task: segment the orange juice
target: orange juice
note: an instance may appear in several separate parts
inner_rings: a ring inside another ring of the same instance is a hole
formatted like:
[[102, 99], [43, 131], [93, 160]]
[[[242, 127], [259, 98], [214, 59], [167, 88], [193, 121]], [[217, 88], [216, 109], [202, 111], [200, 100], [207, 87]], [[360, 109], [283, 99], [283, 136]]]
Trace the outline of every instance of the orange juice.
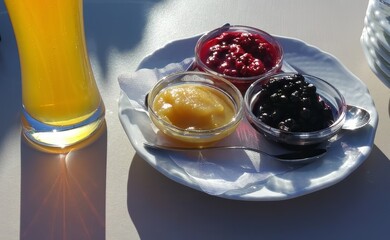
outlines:
[[86, 47], [83, 20], [83, 0], [4, 0], [14, 29], [17, 42], [21, 67], [23, 107], [31, 119], [52, 126], [73, 126], [87, 120], [98, 111], [104, 113], [104, 108], [91, 68]]

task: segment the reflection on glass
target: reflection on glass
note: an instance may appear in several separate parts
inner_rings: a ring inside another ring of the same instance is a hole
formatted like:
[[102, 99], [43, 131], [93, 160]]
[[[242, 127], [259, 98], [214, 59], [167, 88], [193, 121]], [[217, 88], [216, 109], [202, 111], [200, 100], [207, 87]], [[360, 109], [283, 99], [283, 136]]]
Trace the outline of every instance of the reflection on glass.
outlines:
[[369, 0], [367, 8], [361, 37], [360, 39], [366, 59], [372, 71], [389, 89], [390, 87], [390, 0]]

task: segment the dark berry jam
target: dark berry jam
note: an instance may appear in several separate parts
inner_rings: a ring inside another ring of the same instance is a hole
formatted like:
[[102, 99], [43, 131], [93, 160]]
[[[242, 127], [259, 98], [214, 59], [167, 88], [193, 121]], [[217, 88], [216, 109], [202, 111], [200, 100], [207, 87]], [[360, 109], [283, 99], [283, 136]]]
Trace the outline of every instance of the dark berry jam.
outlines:
[[208, 67], [218, 73], [233, 77], [249, 77], [258, 76], [274, 68], [280, 58], [280, 54], [275, 46], [266, 40], [265, 38], [258, 34], [246, 32], [225, 32], [220, 35], [208, 41], [202, 46], [200, 54], [201, 61]]
[[290, 132], [306, 132], [317, 131], [329, 127], [334, 121], [334, 119], [331, 107], [325, 102], [317, 92], [315, 85], [306, 81], [304, 77], [300, 74], [287, 75], [287, 76], [271, 78], [268, 82], [264, 84], [257, 96], [256, 101], [252, 110], [255, 116], [264, 123], [274, 128]]

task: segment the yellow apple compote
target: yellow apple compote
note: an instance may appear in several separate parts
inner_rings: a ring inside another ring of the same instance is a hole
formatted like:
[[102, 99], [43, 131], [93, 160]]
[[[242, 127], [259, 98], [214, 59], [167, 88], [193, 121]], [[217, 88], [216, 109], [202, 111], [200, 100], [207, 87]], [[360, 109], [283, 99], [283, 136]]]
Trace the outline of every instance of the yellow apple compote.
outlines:
[[173, 75], [161, 80], [150, 93], [148, 101], [150, 117], [157, 128], [170, 137], [185, 143], [201, 147], [208, 145], [228, 136], [235, 130], [242, 117], [242, 98], [238, 89], [224, 79], [207, 74], [198, 72], [187, 72]]

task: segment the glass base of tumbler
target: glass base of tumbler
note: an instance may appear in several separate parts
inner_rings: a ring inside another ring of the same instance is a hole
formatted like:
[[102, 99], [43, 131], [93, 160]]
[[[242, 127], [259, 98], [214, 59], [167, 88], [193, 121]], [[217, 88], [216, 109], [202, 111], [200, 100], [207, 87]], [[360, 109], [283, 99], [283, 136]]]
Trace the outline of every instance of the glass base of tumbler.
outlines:
[[43, 123], [33, 118], [24, 110], [22, 117], [23, 133], [29, 140], [39, 145], [55, 148], [65, 148], [78, 143], [84, 140], [94, 133], [97, 129], [98, 130], [104, 121], [104, 105], [101, 105], [95, 112], [91, 117], [82, 122], [75, 125], [67, 126], [56, 126]]

